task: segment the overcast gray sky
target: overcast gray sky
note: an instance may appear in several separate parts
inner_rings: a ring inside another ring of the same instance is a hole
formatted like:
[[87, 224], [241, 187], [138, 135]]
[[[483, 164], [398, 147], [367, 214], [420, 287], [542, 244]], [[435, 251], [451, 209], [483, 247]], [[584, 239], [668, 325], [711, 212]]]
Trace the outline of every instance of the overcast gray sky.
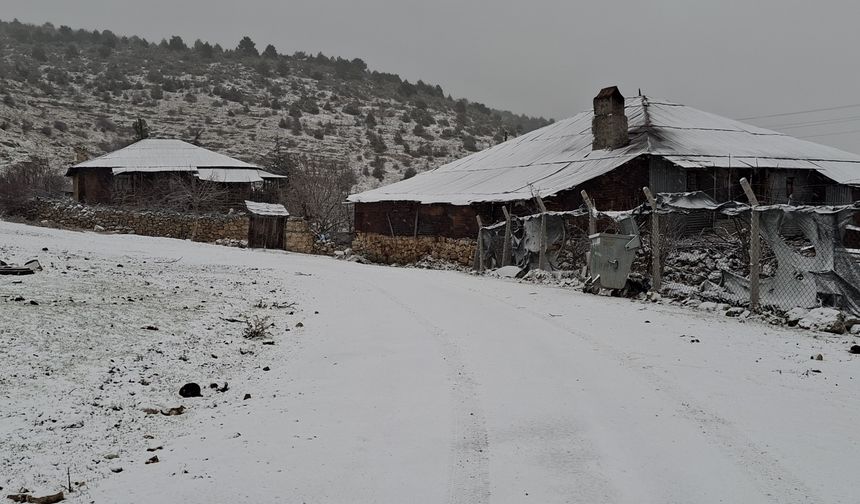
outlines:
[[[692, 0], [587, 0], [495, 0], [486, 2], [443, 0], [0, 0], [0, 18], [37, 23], [48, 22], [92, 29], [110, 29], [118, 34], [137, 34], [154, 41], [178, 33], [189, 43], [198, 37], [232, 48], [247, 33], [262, 47], [271, 42], [282, 52], [301, 50], [364, 59], [371, 68], [440, 84], [450, 94], [518, 112], [562, 118], [587, 108], [599, 87], [616, 83], [627, 96], [642, 92], [734, 118], [860, 104], [860, 29], [860, 2], [844, 0], [724, 0], [708, 2]], [[859, 106], [824, 112], [754, 120], [757, 125], [787, 127], [786, 132], [798, 136], [850, 133], [809, 138], [860, 153], [860, 110]], [[794, 127], [799, 123], [827, 121], [813, 126]], [[852, 118], [832, 123], [835, 118]]]

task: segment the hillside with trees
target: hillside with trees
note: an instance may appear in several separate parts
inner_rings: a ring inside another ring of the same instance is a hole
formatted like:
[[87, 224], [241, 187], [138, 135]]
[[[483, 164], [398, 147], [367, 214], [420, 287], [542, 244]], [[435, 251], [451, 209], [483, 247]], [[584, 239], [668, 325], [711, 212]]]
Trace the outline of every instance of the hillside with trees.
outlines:
[[406, 80], [395, 74], [371, 70], [363, 60], [299, 53], [285, 54], [272, 45], [257, 44], [249, 35], [241, 39], [233, 49], [199, 40], [186, 41], [178, 35], [156, 42], [136, 36], [122, 36], [107, 30], [85, 31], [64, 26], [24, 24], [0, 21], [0, 168], [40, 160], [59, 172], [75, 161], [101, 155], [146, 136], [182, 139], [238, 158], [279, 169], [291, 155], [321, 157], [346, 165], [356, 173], [356, 190], [397, 181], [545, 125], [551, 121], [492, 109], [483, 104], [453, 97], [437, 85]]

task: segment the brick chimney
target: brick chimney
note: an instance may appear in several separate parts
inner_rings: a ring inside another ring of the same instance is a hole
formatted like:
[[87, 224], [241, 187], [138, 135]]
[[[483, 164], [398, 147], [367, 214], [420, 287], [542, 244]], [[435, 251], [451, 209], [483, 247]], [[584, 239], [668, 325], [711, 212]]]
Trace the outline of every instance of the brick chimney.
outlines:
[[593, 143], [592, 150], [607, 149], [615, 149], [629, 144], [628, 127], [628, 121], [624, 109], [624, 98], [616, 86], [603, 88], [593, 100], [594, 115], [592, 123]]

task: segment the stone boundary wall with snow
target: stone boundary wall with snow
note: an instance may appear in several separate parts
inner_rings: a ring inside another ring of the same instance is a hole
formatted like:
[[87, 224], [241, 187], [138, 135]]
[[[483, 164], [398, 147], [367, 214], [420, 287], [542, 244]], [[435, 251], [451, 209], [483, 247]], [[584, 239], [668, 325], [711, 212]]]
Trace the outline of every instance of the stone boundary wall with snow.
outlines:
[[310, 254], [316, 252], [315, 247], [315, 240], [313, 235], [306, 220], [299, 217], [289, 217], [286, 224], [285, 247], [288, 251]]
[[415, 262], [427, 256], [437, 259], [458, 263], [468, 266], [472, 264], [476, 246], [476, 240], [464, 238], [459, 239], [436, 236], [390, 236], [373, 233], [364, 233], [360, 232], [355, 235], [352, 244], [352, 249], [373, 262], [405, 264]]
[[29, 220], [47, 223], [66, 228], [101, 229], [105, 231], [136, 234], [140, 235], [189, 239], [200, 242], [213, 242], [220, 239], [247, 240], [249, 220], [244, 213], [192, 215], [168, 210], [135, 210], [109, 206], [85, 205], [70, 201], [38, 199], [34, 199], [23, 206], [16, 214]]

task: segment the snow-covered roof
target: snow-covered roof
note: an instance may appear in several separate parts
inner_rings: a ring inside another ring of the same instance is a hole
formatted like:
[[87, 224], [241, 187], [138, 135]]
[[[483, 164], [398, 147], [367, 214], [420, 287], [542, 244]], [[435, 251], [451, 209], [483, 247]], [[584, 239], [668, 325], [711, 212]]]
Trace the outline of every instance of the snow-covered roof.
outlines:
[[[133, 172], [196, 171], [200, 168], [227, 168], [257, 170], [257, 166], [225, 155], [202, 148], [180, 140], [170, 139], [144, 139], [121, 149], [75, 165], [69, 171], [69, 175], [79, 168], [111, 168], [114, 174]], [[259, 178], [258, 174], [254, 173], [255, 177]]]
[[532, 198], [533, 192], [543, 197], [550, 196], [608, 172], [638, 156], [646, 154], [659, 155], [684, 168], [735, 167], [759, 167], [816, 170], [834, 181], [844, 184], [860, 185], [860, 156], [674, 103], [637, 96], [625, 100], [625, 112], [628, 118], [630, 145], [612, 150], [592, 150], [592, 111], [586, 111], [400, 182], [350, 196], [350, 202], [417, 201], [424, 203], [448, 203], [462, 205], [475, 202], [512, 201]]
[[248, 201], [246, 199], [245, 204], [248, 211], [253, 214], [265, 216], [289, 216], [289, 213], [283, 205]]

